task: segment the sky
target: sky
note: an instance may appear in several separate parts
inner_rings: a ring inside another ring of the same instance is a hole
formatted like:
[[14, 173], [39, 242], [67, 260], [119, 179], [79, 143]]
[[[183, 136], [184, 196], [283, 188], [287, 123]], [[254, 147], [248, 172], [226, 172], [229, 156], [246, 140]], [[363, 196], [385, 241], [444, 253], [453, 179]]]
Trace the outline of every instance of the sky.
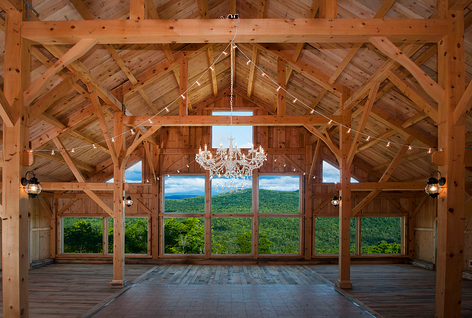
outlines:
[[[235, 139], [233, 142], [233, 147], [236, 143], [239, 148], [252, 148], [252, 141], [253, 131], [252, 126], [232, 126], [232, 135]], [[212, 148], [219, 148], [222, 142], [224, 148], [229, 148], [229, 140], [226, 138], [229, 138], [231, 134], [231, 126], [212, 126]], [[233, 116], [252, 116], [253, 112], [233, 112]], [[230, 116], [230, 112], [226, 111], [226, 112], [216, 111], [211, 114], [217, 116]]]

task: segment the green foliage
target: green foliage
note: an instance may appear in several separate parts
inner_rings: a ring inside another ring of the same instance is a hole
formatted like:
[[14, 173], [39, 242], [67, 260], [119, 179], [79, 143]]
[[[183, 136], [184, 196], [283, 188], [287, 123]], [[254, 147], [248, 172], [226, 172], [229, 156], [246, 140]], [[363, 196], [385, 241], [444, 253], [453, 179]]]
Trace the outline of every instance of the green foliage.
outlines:
[[[102, 253], [102, 223], [91, 222], [90, 218], [64, 218], [64, 253]], [[101, 218], [96, 218], [100, 220], [101, 222]], [[75, 224], [71, 222], [76, 221]]]
[[172, 254], [204, 254], [204, 222], [202, 218], [165, 218], [165, 227], [164, 231], [165, 239], [165, 253]]
[[[131, 217], [127, 217], [125, 220], [125, 253], [134, 254], [148, 254], [148, 218]], [[114, 226], [113, 219], [110, 217], [108, 227], [108, 252], [113, 254], [114, 230]]]

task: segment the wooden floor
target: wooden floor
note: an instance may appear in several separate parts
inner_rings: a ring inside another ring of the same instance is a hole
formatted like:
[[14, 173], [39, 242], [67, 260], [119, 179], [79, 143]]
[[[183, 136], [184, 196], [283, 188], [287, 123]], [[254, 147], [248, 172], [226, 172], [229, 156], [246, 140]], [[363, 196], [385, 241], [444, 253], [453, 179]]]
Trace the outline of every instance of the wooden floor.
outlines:
[[[116, 292], [118, 290], [109, 288], [112, 277], [112, 265], [102, 264], [54, 264], [39, 268], [29, 270], [29, 288], [30, 310], [30, 317], [76, 317], [85, 312]], [[149, 265], [126, 265], [125, 273], [128, 281], [132, 281], [153, 267]], [[3, 308], [2, 297], [0, 297], [0, 305], [2, 309], [0, 313], [0, 317], [3, 317]], [[3, 294], [0, 289], [0, 296]]]
[[[351, 279], [353, 286], [353, 290], [346, 290], [348, 294], [364, 303], [378, 313], [385, 317], [400, 317], [404, 318], [413, 317], [434, 317], [435, 287], [436, 272], [411, 265], [351, 265]], [[462, 308], [461, 317], [472, 317], [472, 281], [467, 280], [463, 280], [463, 285]], [[314, 270], [322, 276], [332, 282], [336, 281], [338, 277], [338, 267], [335, 265], [313, 265], [308, 267]]]
[[[344, 295], [337, 293], [330, 283], [337, 280], [337, 265], [265, 265], [255, 266], [233, 265], [224, 266], [198, 265], [126, 265], [127, 281], [135, 281], [127, 288], [119, 291], [108, 288], [112, 275], [112, 266], [105, 264], [55, 264], [29, 271], [30, 295], [30, 317], [75, 317], [79, 316], [108, 317], [316, 317], [373, 317], [349, 300], [356, 302], [380, 317], [434, 317], [435, 272], [410, 265], [352, 265], [351, 270], [353, 288]], [[472, 281], [463, 280], [462, 317], [472, 317]]]

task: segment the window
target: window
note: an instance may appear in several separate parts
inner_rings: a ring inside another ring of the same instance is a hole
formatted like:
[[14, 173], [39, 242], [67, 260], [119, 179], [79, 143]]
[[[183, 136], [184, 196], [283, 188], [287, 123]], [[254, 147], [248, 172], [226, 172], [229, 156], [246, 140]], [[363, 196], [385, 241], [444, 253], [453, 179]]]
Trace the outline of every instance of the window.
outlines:
[[103, 218], [99, 217], [64, 217], [63, 222], [64, 226], [63, 230], [64, 253], [103, 253]]
[[[339, 217], [315, 217], [315, 254], [339, 254]], [[351, 254], [355, 254], [355, 218], [351, 218], [350, 223], [350, 250]]]
[[194, 218], [196, 217], [186, 218], [180, 217], [178, 218], [164, 218], [164, 236], [165, 254], [204, 254], [204, 218]]
[[361, 254], [401, 254], [401, 217], [361, 217]]
[[[125, 170], [125, 182], [134, 183], [142, 183], [142, 161], [139, 161]], [[112, 178], [105, 182], [108, 183], [112, 183], [114, 182], [114, 178]]]
[[[323, 179], [323, 183], [331, 183], [340, 182], [340, 170], [332, 165], [328, 163], [325, 161], [323, 161], [322, 173]], [[359, 182], [355, 179], [351, 177], [351, 182], [353, 183], [357, 183]]]
[[[232, 135], [234, 139], [233, 146], [236, 144], [238, 148], [251, 148], [253, 139], [253, 130], [252, 126], [212, 126], [212, 148], [219, 148], [221, 144], [225, 148], [229, 148], [229, 142], [228, 138]], [[250, 111], [241, 112], [243, 111], [233, 112], [233, 116], [252, 116], [254, 112]], [[215, 111], [211, 113], [214, 116], [230, 116], [231, 112], [227, 111]]]
[[[130, 254], [148, 254], [148, 217], [125, 217], [125, 253]], [[113, 218], [108, 218], [108, 253], [113, 253], [114, 233], [114, 222]]]
[[164, 182], [165, 185], [164, 190], [164, 195], [165, 213], [205, 213], [205, 177], [201, 176], [166, 176]]
[[229, 179], [225, 178], [213, 178], [211, 191], [212, 195], [211, 208], [211, 213], [252, 213], [252, 178], [248, 178], [240, 181], [244, 186], [244, 188], [234, 193], [230, 193], [226, 190], [222, 189], [225, 183], [229, 184]]
[[[300, 218], [301, 214], [300, 207], [300, 176], [293, 176], [282, 175], [278, 176], [259, 176], [259, 216], [259, 254], [299, 254], [300, 238]], [[280, 214], [280, 216], [260, 217], [267, 213]], [[285, 214], [292, 214], [292, 217], [281, 217]]]

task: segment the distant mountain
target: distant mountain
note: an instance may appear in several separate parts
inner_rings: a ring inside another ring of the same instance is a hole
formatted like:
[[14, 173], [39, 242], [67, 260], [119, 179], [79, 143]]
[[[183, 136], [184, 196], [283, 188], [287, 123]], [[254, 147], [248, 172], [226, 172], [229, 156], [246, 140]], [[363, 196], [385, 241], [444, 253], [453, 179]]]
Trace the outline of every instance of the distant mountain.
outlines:
[[200, 196], [202, 196], [202, 194], [179, 194], [175, 195], [167, 195], [166, 194], [165, 199], [185, 199]]

